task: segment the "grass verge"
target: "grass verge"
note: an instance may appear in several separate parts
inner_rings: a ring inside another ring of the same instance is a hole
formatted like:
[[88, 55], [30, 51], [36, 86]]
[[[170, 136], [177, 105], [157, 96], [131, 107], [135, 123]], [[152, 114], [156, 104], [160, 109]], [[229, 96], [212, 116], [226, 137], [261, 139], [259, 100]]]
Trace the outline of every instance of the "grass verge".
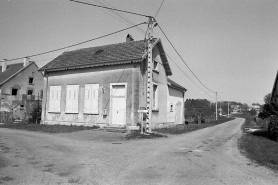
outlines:
[[245, 122], [242, 126], [242, 130], [244, 133], [242, 137], [240, 138], [239, 142], [239, 146], [240, 150], [243, 154], [254, 162], [260, 165], [267, 167], [276, 171], [278, 171], [278, 154], [277, 156], [278, 148], [278, 142], [273, 141], [267, 138], [267, 130], [263, 130], [252, 132], [247, 132], [246, 133], [245, 128], [256, 128], [257, 126], [255, 122], [253, 121], [253, 117], [245, 117], [246, 121]]
[[141, 134], [140, 131], [131, 131], [130, 133], [125, 136], [126, 141], [127, 140], [136, 139], [153, 139], [157, 138], [168, 137], [162, 134], [156, 133], [151, 133], [145, 134], [147, 133]]
[[180, 124], [173, 127], [164, 128], [160, 128], [153, 130], [156, 132], [166, 134], [181, 134], [197, 130], [213, 126], [235, 119], [236, 118], [224, 118], [219, 120], [206, 123], [198, 124], [187, 124], [189, 125], [184, 124]]
[[95, 126], [93, 127], [75, 126], [57, 125], [49, 125], [31, 124], [18, 124], [8, 123], [10, 124], [6, 124], [0, 125], [0, 129], [1, 128], [18, 129], [23, 130], [40, 132], [51, 133], [67, 133], [84, 130], [91, 130], [99, 128]]

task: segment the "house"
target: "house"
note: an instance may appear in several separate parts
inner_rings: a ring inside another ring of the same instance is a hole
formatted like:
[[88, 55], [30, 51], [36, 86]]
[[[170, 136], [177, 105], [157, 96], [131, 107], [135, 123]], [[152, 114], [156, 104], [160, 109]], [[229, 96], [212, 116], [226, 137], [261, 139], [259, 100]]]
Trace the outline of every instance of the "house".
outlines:
[[[76, 125], [92, 126], [98, 124], [102, 124], [106, 126], [131, 127], [137, 125], [143, 117], [137, 110], [146, 107], [147, 81], [147, 63], [146, 40], [134, 41], [129, 34], [126, 38], [126, 42], [122, 43], [87, 48], [64, 52], [41, 68], [40, 71], [44, 71], [44, 94], [42, 110], [42, 124], [53, 124]], [[184, 96], [186, 89], [168, 78], [172, 73], [160, 39], [152, 39], [153, 47], [152, 52], [153, 60], [153, 92], [152, 128], [158, 127], [162, 124], [178, 124], [183, 122]]]
[[32, 101], [36, 100], [42, 96], [43, 84], [43, 77], [42, 73], [38, 71], [38, 67], [34, 62], [30, 62], [29, 58], [26, 57], [23, 63], [10, 64], [8, 65], [6, 60], [2, 60], [2, 65], [0, 68], [0, 97], [1, 95], [0, 102], [0, 110], [5, 111], [14, 112], [14, 116], [21, 119], [25, 117], [26, 113], [30, 112]]
[[278, 70], [277, 72], [274, 83], [271, 94], [271, 101], [272, 101], [277, 104], [278, 104]]

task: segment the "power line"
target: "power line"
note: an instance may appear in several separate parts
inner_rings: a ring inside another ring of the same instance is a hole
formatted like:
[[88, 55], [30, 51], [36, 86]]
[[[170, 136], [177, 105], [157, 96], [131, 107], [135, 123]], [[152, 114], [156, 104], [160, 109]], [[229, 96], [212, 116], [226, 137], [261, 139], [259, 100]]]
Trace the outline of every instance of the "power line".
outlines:
[[159, 8], [154, 17], [155, 19], [162, 6], [164, 2], [164, 0], [163, 0]]
[[[133, 22], [127, 17], [120, 12], [119, 13], [113, 10], [108, 9], [108, 10], [106, 9], [104, 10], [102, 10], [106, 13], [116, 19], [125, 24], [129, 26], [132, 26], [136, 24]], [[98, 0], [92, 0], [95, 1], [97, 3], [98, 3], [104, 6], [104, 7], [108, 7], [109, 6], [113, 8], [116, 8], [114, 7], [110, 4], [104, 0], [103, 1], [107, 4], [105, 4]], [[142, 28], [136, 27], [136, 28], [140, 33], [144, 34], [145, 32]], [[85, 1], [89, 3], [87, 0], [85, 0]], [[116, 16], [116, 17], [114, 16], [115, 14]]]
[[176, 49], [171, 42], [162, 29], [158, 23], [158, 26], [163, 34], [170, 44], [181, 59], [183, 62], [195, 77], [206, 89], [213, 93], [215, 93], [215, 92], [206, 87], [194, 73], [186, 63], [179, 53]]
[[88, 3], [83, 2], [74, 0], [68, 0], [70, 1], [82, 4], [93, 6], [97, 7], [102, 8], [108, 9], [121, 12], [132, 14], [145, 17], [152, 17], [150, 16], [141, 14], [133, 12], [122, 10], [117, 9], [113, 8], [106, 7], [94, 4]]
[[5, 61], [11, 61], [21, 59], [28, 57], [32, 57], [41, 55], [46, 54], [57, 51], [65, 49], [79, 45], [92, 41], [102, 38], [118, 33], [126, 30], [130, 29], [139, 25], [146, 24], [146, 22], [142, 22], [142, 23], [137, 24], [133, 26], [119, 30], [102, 36], [91, 39], [86, 41], [80, 42], [76, 44], [71, 45], [64, 47], [52, 50], [49, 51], [36, 54], [30, 55], [23, 57], [16, 58], [7, 60]]
[[168, 58], [170, 58], [173, 62], [181, 71], [184, 75], [186, 75], [189, 80], [195, 84], [198, 88], [204, 92], [209, 96], [213, 98], [215, 98], [209, 94], [205, 91], [197, 84], [181, 69], [174, 61], [167, 53], [164, 54], [166, 54]]

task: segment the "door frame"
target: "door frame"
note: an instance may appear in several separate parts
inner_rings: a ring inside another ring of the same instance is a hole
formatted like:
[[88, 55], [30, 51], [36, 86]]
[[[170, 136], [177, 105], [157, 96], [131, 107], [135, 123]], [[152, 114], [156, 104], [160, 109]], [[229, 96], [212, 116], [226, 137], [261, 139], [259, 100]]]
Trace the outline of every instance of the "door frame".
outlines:
[[125, 87], [125, 107], [124, 118], [124, 122], [123, 126], [127, 125], [126, 124], [126, 113], [127, 97], [127, 83], [125, 82], [123, 83], [110, 83], [110, 106], [109, 110], [110, 108], [109, 113], [109, 124], [112, 125], [113, 125], [112, 122], [112, 111], [113, 113], [112, 106], [112, 98], [113, 86], [122, 85], [126, 86]]

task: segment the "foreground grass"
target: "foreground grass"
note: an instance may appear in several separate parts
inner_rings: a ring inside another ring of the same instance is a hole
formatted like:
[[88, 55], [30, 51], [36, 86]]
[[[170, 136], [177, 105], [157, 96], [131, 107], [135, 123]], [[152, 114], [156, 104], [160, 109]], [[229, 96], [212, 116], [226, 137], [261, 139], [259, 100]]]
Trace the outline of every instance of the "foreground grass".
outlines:
[[75, 126], [57, 125], [49, 125], [31, 124], [18, 124], [8, 123], [10, 124], [6, 124], [0, 125], [0, 128], [18, 129], [23, 130], [34, 131], [38, 132], [53, 133], [67, 133], [84, 130], [91, 130], [99, 128], [97, 127], [93, 127]]
[[260, 165], [261, 165], [265, 166], [274, 170], [278, 170], [278, 142], [273, 141], [267, 138], [267, 130], [264, 130], [256, 131], [252, 133], [247, 133], [245, 132], [245, 128], [254, 128], [257, 126], [256, 125], [253, 121], [253, 117], [245, 117], [246, 120], [242, 127], [243, 132], [245, 133], [241, 138], [239, 143], [239, 147], [242, 153], [254, 162]]
[[236, 118], [224, 118], [219, 120], [206, 123], [198, 124], [187, 124], [189, 125], [183, 124], [177, 125], [173, 127], [163, 128], [159, 128], [154, 130], [155, 132], [167, 134], [181, 134], [197, 130], [213, 126], [235, 119]]

